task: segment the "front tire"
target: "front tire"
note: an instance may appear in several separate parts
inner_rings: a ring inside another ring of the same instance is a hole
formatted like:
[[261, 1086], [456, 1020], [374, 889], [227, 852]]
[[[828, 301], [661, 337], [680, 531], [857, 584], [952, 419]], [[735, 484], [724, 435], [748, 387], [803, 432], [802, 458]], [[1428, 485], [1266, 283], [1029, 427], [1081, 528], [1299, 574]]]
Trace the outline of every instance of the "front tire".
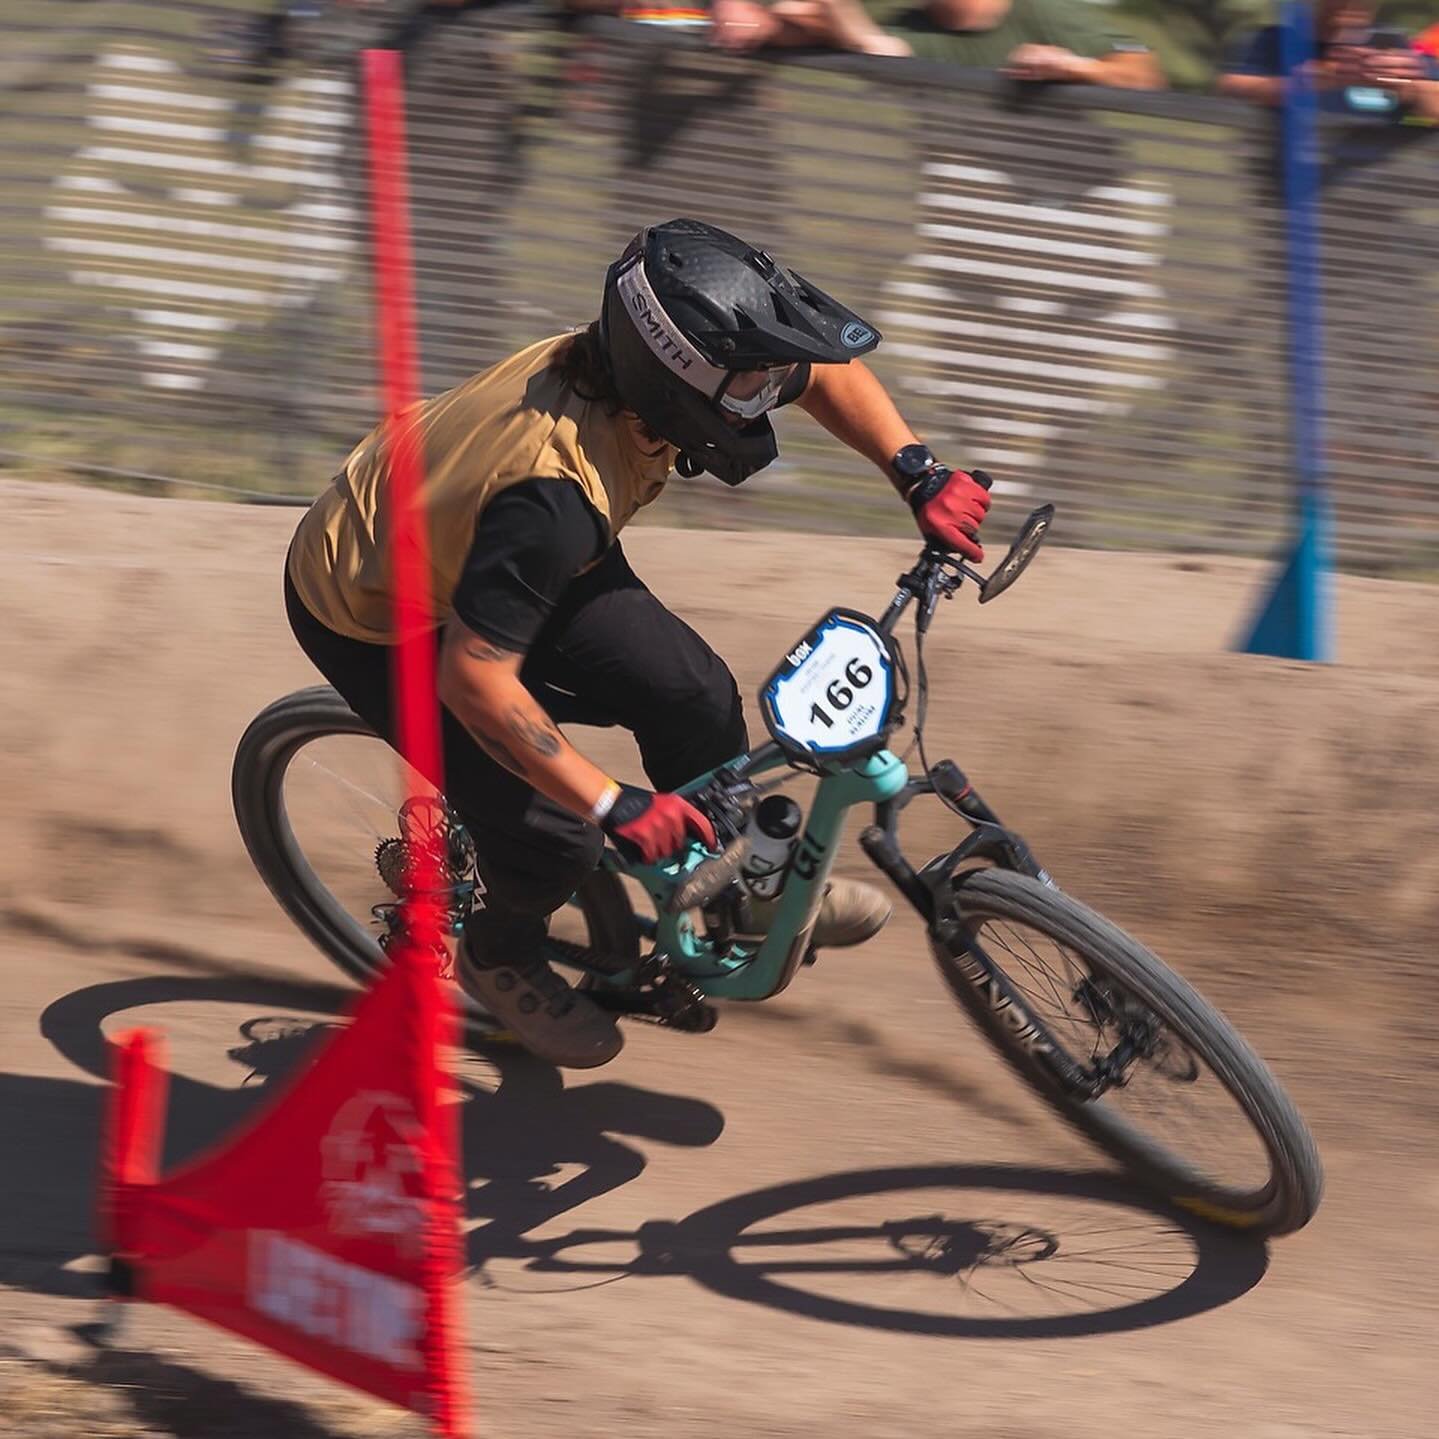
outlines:
[[[1067, 1091], [1025, 1044], [992, 1001], [967, 975], [957, 956], [932, 941], [936, 962], [955, 997], [1013, 1069], [1064, 1118], [1146, 1183], [1182, 1207], [1220, 1223], [1276, 1235], [1300, 1229], [1314, 1214], [1322, 1193], [1322, 1169], [1311, 1133], [1273, 1074], [1223, 1016], [1138, 941], [1066, 894], [1025, 875], [999, 870], [978, 870], [956, 877], [956, 903], [969, 936], [1016, 988], [1073, 1062], [1087, 1067], [1121, 1034], [1141, 1034], [1150, 1041], [1150, 1052], [1129, 1067], [1122, 1083], [1089, 1101]], [[1232, 1106], [1223, 1155], [1212, 1162], [1198, 1163], [1188, 1151], [1197, 1146], [1172, 1119], [1151, 1127], [1135, 1119], [1131, 1094], [1137, 1080], [1159, 1080], [1153, 1091], [1161, 1098], [1195, 1099], [1206, 1070]], [[1043, 956], [1048, 944], [1062, 956], [1062, 966], [1051, 966]]]

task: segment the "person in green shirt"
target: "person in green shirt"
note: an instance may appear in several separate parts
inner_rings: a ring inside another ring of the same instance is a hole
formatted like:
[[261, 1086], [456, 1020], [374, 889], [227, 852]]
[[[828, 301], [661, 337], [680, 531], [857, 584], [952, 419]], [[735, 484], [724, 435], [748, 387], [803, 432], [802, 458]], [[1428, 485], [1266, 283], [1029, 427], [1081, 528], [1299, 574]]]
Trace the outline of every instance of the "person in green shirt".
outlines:
[[809, 43], [868, 53], [908, 54], [918, 58], [1000, 71], [1019, 81], [1083, 83], [1121, 88], [1161, 89], [1167, 82], [1147, 47], [1110, 30], [1091, 6], [1074, 0], [898, 0], [777, 0], [770, 12], [786, 23], [805, 32]]

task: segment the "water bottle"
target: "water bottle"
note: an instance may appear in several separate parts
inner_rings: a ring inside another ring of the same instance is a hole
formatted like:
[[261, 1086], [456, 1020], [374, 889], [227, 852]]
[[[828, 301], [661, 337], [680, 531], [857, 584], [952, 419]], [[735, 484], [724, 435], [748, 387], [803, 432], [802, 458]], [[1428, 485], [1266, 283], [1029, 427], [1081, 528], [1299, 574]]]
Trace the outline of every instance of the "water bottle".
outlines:
[[745, 832], [749, 842], [749, 850], [740, 872], [741, 879], [752, 896], [758, 899], [772, 899], [780, 892], [801, 824], [802, 812], [795, 800], [786, 795], [774, 794], [763, 799], [752, 813]]

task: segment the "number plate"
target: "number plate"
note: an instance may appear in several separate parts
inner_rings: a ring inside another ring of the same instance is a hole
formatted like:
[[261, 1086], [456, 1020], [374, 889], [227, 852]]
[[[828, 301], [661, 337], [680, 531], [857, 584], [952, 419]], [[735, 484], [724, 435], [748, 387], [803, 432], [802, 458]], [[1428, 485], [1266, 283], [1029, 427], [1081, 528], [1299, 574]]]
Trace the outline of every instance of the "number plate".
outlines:
[[799, 640], [761, 690], [761, 707], [771, 735], [784, 748], [831, 759], [849, 752], [859, 753], [880, 748], [893, 724], [896, 692], [895, 663], [889, 644], [870, 619], [852, 611], [832, 610]]

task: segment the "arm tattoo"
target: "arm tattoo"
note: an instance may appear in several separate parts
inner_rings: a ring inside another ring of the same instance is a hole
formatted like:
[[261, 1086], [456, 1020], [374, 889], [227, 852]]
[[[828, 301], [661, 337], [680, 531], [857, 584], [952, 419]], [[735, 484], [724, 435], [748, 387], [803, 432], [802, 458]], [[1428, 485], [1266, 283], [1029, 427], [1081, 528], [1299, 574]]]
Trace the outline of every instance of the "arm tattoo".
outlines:
[[528, 714], [518, 706], [512, 706], [509, 712], [509, 725], [512, 732], [531, 749], [546, 757], [553, 757], [559, 753], [562, 741], [559, 731], [542, 711], [534, 711]]
[[471, 635], [464, 641], [464, 652], [471, 659], [493, 662], [510, 658], [520, 652], [501, 646], [477, 636]]
[[484, 751], [506, 768], [521, 777], [528, 777], [526, 769], [522, 761], [502, 742], [477, 729], [472, 729], [471, 733]]

